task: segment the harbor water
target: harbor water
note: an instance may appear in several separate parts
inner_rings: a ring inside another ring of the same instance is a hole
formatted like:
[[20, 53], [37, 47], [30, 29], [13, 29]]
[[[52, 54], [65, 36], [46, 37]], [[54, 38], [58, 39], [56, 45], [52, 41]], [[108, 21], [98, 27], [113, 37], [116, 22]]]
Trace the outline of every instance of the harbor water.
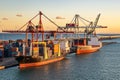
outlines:
[[67, 55], [65, 59], [61, 61], [38, 67], [23, 69], [22, 70], [18, 69], [18, 66], [9, 68], [2, 70], [0, 70], [0, 80], [120, 80], [120, 39], [114, 39], [112, 40], [105, 40], [108, 42], [113, 41], [111, 42], [116, 42], [118, 43], [108, 44], [110, 45], [105, 45], [98, 51], [94, 53], [81, 55], [75, 55], [75, 53]]

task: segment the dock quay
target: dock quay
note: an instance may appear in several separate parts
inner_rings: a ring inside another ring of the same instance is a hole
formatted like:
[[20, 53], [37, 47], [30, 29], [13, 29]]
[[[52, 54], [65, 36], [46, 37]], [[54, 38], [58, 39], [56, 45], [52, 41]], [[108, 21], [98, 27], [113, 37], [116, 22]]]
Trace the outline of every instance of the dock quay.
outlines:
[[10, 57], [8, 58], [3, 58], [1, 62], [0, 63], [0, 71], [2, 69], [9, 68], [15, 66], [19, 65], [18, 64], [14, 57]]

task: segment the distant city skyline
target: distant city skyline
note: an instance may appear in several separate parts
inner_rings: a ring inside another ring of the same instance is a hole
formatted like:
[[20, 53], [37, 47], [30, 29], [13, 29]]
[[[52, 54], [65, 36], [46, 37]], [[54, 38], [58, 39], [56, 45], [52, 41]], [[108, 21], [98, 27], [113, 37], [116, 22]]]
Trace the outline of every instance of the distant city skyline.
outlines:
[[[94, 21], [96, 17], [100, 12], [101, 14], [101, 16], [99, 20], [98, 25], [108, 26], [108, 28], [104, 29], [97, 29], [97, 32], [100, 33], [120, 33], [120, 9], [120, 4], [119, 6], [120, 0], [30, 0], [1, 0], [0, 5], [1, 6], [0, 9], [0, 31], [3, 29], [12, 29], [10, 30], [18, 29], [22, 26], [30, 19], [34, 16], [40, 11], [41, 11], [56, 23], [61, 26], [65, 26], [65, 24], [70, 22], [76, 13], [77, 14], [78, 14], [84, 18], [91, 21]], [[46, 30], [47, 29], [55, 29], [56, 27], [48, 21], [43, 20], [43, 24]], [[32, 22], [35, 22], [37, 25], [38, 23], [38, 19], [37, 19]]]

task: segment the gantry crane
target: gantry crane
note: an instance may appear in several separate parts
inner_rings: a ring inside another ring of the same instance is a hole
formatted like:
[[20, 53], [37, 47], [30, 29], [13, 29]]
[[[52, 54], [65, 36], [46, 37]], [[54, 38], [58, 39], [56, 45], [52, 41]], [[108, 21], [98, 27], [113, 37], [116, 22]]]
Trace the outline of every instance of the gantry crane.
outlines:
[[[65, 27], [60, 27], [63, 29], [65, 30], [63, 31], [74, 31], [76, 33], [84, 33], [88, 35], [92, 34], [95, 30], [97, 28], [108, 28], [105, 26], [98, 26], [97, 24], [100, 17], [100, 15], [99, 13], [95, 21], [95, 22], [87, 20], [79, 15], [80, 14], [76, 14], [70, 23], [67, 23]], [[80, 26], [80, 21], [85, 25], [86, 26]], [[81, 28], [84, 28], [84, 31], [81, 31]], [[87, 21], [88, 24], [86, 24]], [[58, 29], [59, 31], [59, 28]]]
[[[39, 33], [42, 33], [42, 42], [44, 39], [44, 33], [50, 33], [54, 35], [54, 37], [56, 33], [74, 33], [70, 31], [65, 31], [64, 29], [59, 26], [53, 21], [40, 11], [40, 12], [31, 19], [25, 24], [17, 30], [2, 30], [2, 32], [6, 32], [15, 33], [26, 33], [26, 42], [28, 39], [28, 33], [31, 33], [32, 37], [31, 40], [34, 41], [34, 40], [37, 41], [38, 41], [39, 35]], [[56, 26], [58, 27], [56, 28], [58, 28], [62, 31], [53, 30], [45, 31], [43, 27], [42, 20], [42, 16], [43, 16]], [[36, 18], [38, 15], [39, 17], [39, 24], [37, 26], [32, 23], [32, 20]], [[26, 30], [21, 30], [25, 27], [26, 27], [27, 26]], [[35, 39], [36, 36], [36, 40]]]

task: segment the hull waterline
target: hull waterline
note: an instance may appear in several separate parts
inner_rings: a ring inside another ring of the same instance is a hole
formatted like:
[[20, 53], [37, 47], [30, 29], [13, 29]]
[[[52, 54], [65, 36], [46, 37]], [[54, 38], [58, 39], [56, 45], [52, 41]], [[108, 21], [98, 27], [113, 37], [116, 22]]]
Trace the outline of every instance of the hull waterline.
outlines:
[[85, 49], [80, 48], [82, 47], [79, 48], [78, 46], [76, 54], [87, 54], [92, 53], [97, 51], [102, 47], [89, 47]]
[[38, 62], [28, 63], [20, 63], [19, 66], [20, 69], [24, 68], [33, 67], [37, 67], [48, 64], [56, 62], [64, 59], [63, 55], [62, 57], [55, 58], [51, 59]]

